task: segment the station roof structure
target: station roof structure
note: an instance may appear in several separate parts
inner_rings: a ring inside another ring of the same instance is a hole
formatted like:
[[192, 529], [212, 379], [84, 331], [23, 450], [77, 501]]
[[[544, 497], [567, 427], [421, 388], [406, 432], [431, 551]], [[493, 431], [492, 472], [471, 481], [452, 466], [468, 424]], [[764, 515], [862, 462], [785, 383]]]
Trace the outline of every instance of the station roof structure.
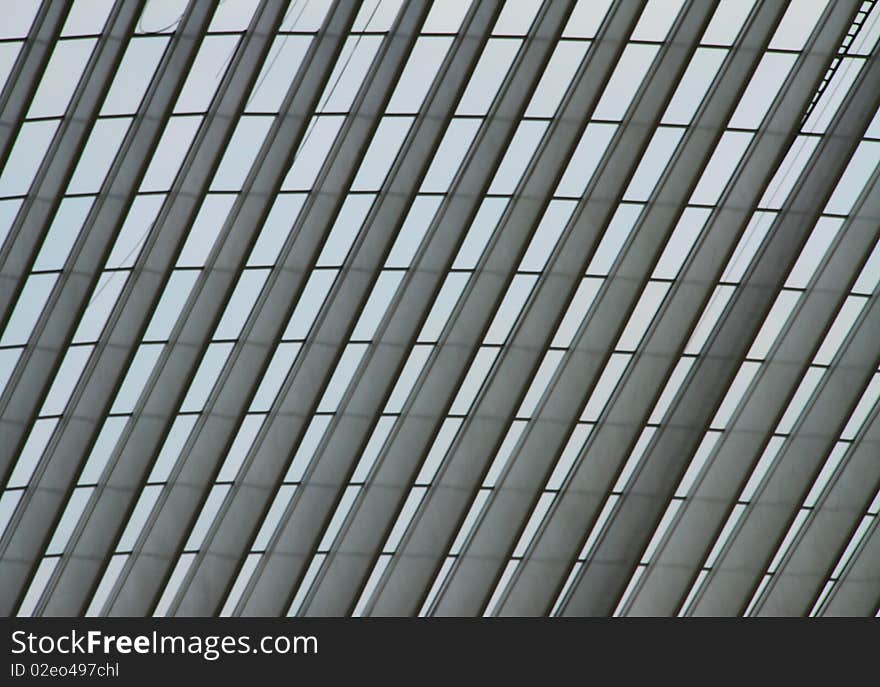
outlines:
[[880, 11], [871, 0], [363, 0], [43, 0], [20, 0], [3, 9], [0, 42], [0, 615], [337, 616], [877, 615], [880, 605]]

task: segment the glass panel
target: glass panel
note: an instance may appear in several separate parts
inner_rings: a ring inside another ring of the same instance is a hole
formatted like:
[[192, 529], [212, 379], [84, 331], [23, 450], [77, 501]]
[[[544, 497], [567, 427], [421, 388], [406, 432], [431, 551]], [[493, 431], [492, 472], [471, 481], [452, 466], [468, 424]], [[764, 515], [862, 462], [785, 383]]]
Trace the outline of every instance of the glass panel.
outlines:
[[41, 0], [18, 0], [4, 8], [4, 17], [2, 29], [0, 29], [0, 35], [4, 38], [22, 38], [27, 36], [41, 4]]
[[427, 487], [413, 486], [411, 490], [383, 547], [383, 552], [393, 552], [398, 548], [400, 541], [412, 522], [417, 510], [427, 491]]
[[604, 410], [611, 396], [627, 367], [632, 356], [628, 354], [614, 353], [610, 357], [581, 415], [579, 420], [592, 422], [596, 421]]
[[163, 37], [132, 37], [129, 42], [100, 111], [101, 115], [134, 114], [138, 109], [170, 39]]
[[617, 129], [616, 124], [590, 123], [586, 128], [577, 146], [555, 191], [555, 195], [559, 196], [580, 197], [585, 191], [606, 151], [609, 144]]
[[68, 348], [39, 412], [41, 416], [56, 415], [63, 413], [86, 364], [95, 346], [73, 346]]
[[562, 35], [563, 38], [592, 38], [597, 34], [611, 4], [613, 0], [577, 0]]
[[503, 344], [510, 334], [526, 303], [538, 278], [537, 275], [527, 275], [517, 274], [513, 278], [484, 338], [483, 344]]
[[194, 553], [185, 553], [180, 556], [157, 604], [153, 613], [153, 617], [165, 617], [172, 603], [196, 556]]
[[278, 194], [275, 199], [272, 208], [264, 222], [256, 242], [249, 256], [247, 266], [274, 265], [279, 257], [282, 249], [298, 217], [306, 198], [306, 194]]
[[247, 29], [251, 21], [259, 0], [236, 0], [232, 2], [222, 2], [215, 11], [211, 22], [208, 28], [208, 32], [217, 31], [243, 31]]
[[127, 118], [113, 119], [99, 119], [92, 130], [67, 189], [66, 193], [99, 193], [107, 175], [127, 132], [132, 120]]
[[804, 48], [806, 42], [825, 8], [829, 0], [801, 0], [798, 2], [790, 5], [782, 19], [769, 45], [770, 49], [793, 50], [800, 50]]
[[707, 48], [698, 48], [694, 54], [663, 116], [661, 123], [685, 125], [690, 124], [728, 54], [726, 50]]
[[561, 489], [564, 482], [581, 451], [586, 444], [594, 425], [582, 423], [575, 425], [559, 457], [547, 482], [546, 489]]
[[174, 33], [182, 17], [187, 5], [187, 0], [150, 0], [146, 5], [139, 19], [136, 31], [142, 33]]
[[128, 421], [128, 417], [106, 417], [101, 430], [92, 448], [87, 461], [78, 479], [78, 484], [94, 484], [98, 482]]
[[191, 531], [190, 535], [184, 547], [187, 550], [195, 550], [201, 548], [210, 529], [216, 519], [224, 500], [230, 489], [230, 485], [215, 485], [212, 488]]
[[66, 39], [57, 42], [42, 77], [39, 85], [31, 101], [26, 117], [31, 118], [61, 116], [66, 110], [97, 41], [96, 39]]
[[278, 490], [270, 508], [265, 517], [256, 536], [252, 545], [252, 550], [259, 551], [265, 550], [269, 547], [270, 541], [282, 519], [285, 511], [291, 502], [295, 493], [297, 487], [293, 485], [282, 485]]
[[458, 269], [475, 269], [508, 204], [508, 199], [502, 198], [485, 198], [482, 202], [478, 211], [467, 232], [452, 267]]
[[351, 339], [359, 339], [368, 340], [373, 338], [398, 288], [403, 277], [403, 273], [398, 271], [382, 271], [379, 276], [365, 305], [351, 335]]
[[724, 45], [728, 46], [732, 45], [755, 4], [755, 0], [721, 0], [702, 38], [701, 43], [709, 44]]
[[351, 191], [377, 191], [382, 187], [414, 120], [413, 118], [391, 117], [383, 117], [374, 133], [360, 166], [351, 186]]
[[336, 63], [321, 98], [317, 112], [345, 112], [351, 109], [354, 99], [364, 82], [365, 78], [383, 40], [382, 36], [353, 36], [348, 38]]
[[425, 235], [443, 199], [436, 196], [416, 196], [385, 263], [385, 268], [400, 267], [409, 267], [416, 253], [421, 245]]
[[476, 66], [471, 74], [468, 84], [460, 100], [455, 114], [462, 115], [486, 115], [522, 43], [519, 39], [490, 39], [487, 43]]
[[661, 423], [669, 408], [684, 384], [687, 378], [695, 359], [690, 357], [683, 357], [678, 362], [655, 405], [648, 422], [653, 424], [657, 424]]
[[387, 107], [386, 113], [415, 113], [419, 111], [425, 98], [454, 39], [443, 37], [421, 37], [417, 39]]
[[615, 347], [620, 350], [633, 350], [637, 348], [654, 318], [660, 311], [662, 303], [670, 287], [667, 282], [653, 282], [649, 281], [634, 309]]
[[389, 31], [392, 27], [404, 0], [365, 0], [352, 26], [352, 31]]
[[88, 35], [101, 34], [115, 0], [74, 0], [74, 1], [61, 32], [62, 36]]
[[316, 270], [312, 273], [301, 294], [283, 335], [283, 339], [304, 339], [308, 334], [335, 280], [338, 270]]
[[534, 377], [516, 415], [520, 417], [532, 417], [536, 411], [539, 402], [549, 386], [555, 372], [563, 358], [565, 352], [553, 350], [546, 353], [543, 360]]
[[143, 336], [143, 340], [163, 341], [169, 338], [174, 327], [201, 272], [192, 270], [174, 270], [170, 276], [148, 326]]
[[496, 194], [512, 194], [519, 184], [548, 126], [548, 122], [540, 121], [525, 120], [520, 123], [504, 157], [498, 167], [488, 192]]
[[387, 438], [396, 420], [396, 417], [390, 417], [384, 416], [380, 417], [359, 459], [354, 471], [351, 476], [350, 482], [355, 483], [360, 483], [365, 482], [368, 478]]
[[472, 4], [472, 0], [446, 0], [442, 3], [433, 3], [430, 11], [422, 27], [422, 33], [457, 33], [466, 14]]
[[172, 117], [169, 121], [164, 130], [161, 138], [153, 153], [150, 164], [142, 180], [140, 191], [166, 191], [170, 188], [179, 169], [188, 152], [202, 121], [202, 116], [190, 116], [188, 117]]
[[265, 419], [265, 415], [247, 415], [242, 422], [234, 440], [227, 453], [216, 479], [217, 482], [230, 482], [236, 479], [243, 463]]
[[219, 234], [237, 198], [236, 194], [207, 194], [205, 198], [187, 236], [186, 242], [180, 252], [176, 265], [177, 267], [204, 266]]
[[500, 447], [499, 448], [484, 478], [481, 486], [487, 488], [494, 488], [497, 484], [515, 449], [528, 423], [526, 420], [515, 420], [511, 424]]
[[662, 279], [675, 279], [701, 233], [711, 213], [709, 209], [688, 207], [684, 210], [655, 267], [651, 278]]
[[163, 344], [140, 344], [124, 379], [117, 393], [110, 412], [116, 414], [131, 413], [155, 365], [164, 346]]
[[347, 196], [341, 208], [331, 231], [317, 260], [317, 267], [339, 266], [343, 264], [353, 244], [359, 233], [376, 196], [372, 194], [353, 194]]
[[601, 241], [595, 251], [587, 270], [588, 274], [606, 275], [610, 272], [620, 252], [630, 235], [636, 221], [644, 208], [643, 204], [620, 204], [603, 235]]
[[684, 498], [689, 496], [697, 481], [707, 460], [712, 453], [716, 444], [723, 434], [718, 431], [707, 431], [704, 436], [700, 444], [692, 457], [687, 469], [679, 484], [675, 494], [676, 497]]
[[742, 364], [730, 385], [723, 400], [710, 425], [713, 429], [724, 429], [741, 403], [745, 398], [750, 386], [760, 367], [760, 363], [747, 361]]
[[179, 456], [198, 419], [196, 415], [177, 415], [168, 433], [148, 479], [149, 482], [163, 482], [168, 480]]
[[57, 557], [43, 558], [29, 586], [25, 596], [20, 605], [16, 614], [17, 617], [31, 617], [36, 610], [37, 605], [48, 583], [57, 564], [60, 559]]
[[319, 30], [332, 3], [331, 0], [295, 0], [290, 3], [281, 28], [286, 31], [315, 31]]
[[210, 185], [210, 190], [240, 190], [244, 183], [272, 125], [275, 117], [263, 116], [249, 116], [240, 118], [232, 137], [225, 150], [219, 166]]
[[204, 112], [208, 109], [216, 91], [226, 72], [239, 41], [239, 36], [221, 35], [209, 35], [204, 38], [174, 107], [174, 113], [189, 112]]
[[298, 149], [291, 166], [282, 185], [282, 190], [309, 190], [314, 184], [318, 174], [325, 162], [329, 157], [330, 149], [342, 125], [344, 118], [340, 116], [325, 116], [313, 118], [306, 136]]
[[497, 348], [483, 346], [478, 351], [470, 367], [461, 384], [448, 414], [461, 415], [467, 413], [484, 383], [499, 352]]
[[105, 265], [106, 269], [126, 267], [133, 267], [148, 233], [159, 212], [165, 199], [165, 195], [149, 195], [147, 196], [137, 196], [134, 200], [123, 224], [119, 230], [113, 247]]
[[519, 271], [542, 271], [555, 248], [577, 204], [575, 201], [553, 200], [548, 206], [533, 236], [518, 268]]
[[360, 363], [368, 347], [368, 344], [348, 344], [345, 349], [326, 387], [323, 395], [318, 405], [318, 412], [335, 412], [355, 374]]
[[228, 358], [234, 344], [230, 343], [212, 343], [207, 347], [197, 371], [190, 385], [186, 396], [181, 406], [181, 412], [193, 412], [202, 410]]
[[270, 269], [249, 269], [242, 273], [234, 290], [228, 299], [224, 313], [214, 332], [213, 339], [234, 339], [238, 338], [245, 324], [270, 273]]
[[277, 348], [257, 390], [249, 408], [250, 412], [268, 411], [272, 406], [296, 359], [301, 347], [299, 343], [281, 343]]
[[447, 128], [443, 138], [434, 156], [420, 188], [420, 192], [447, 192], [478, 131], [482, 124], [482, 120], [453, 118]]
[[723, 134], [698, 183], [691, 196], [689, 203], [696, 204], [714, 205], [718, 202], [724, 189], [746, 151], [753, 137], [751, 133], [727, 131]]
[[46, 555], [59, 555], [63, 552], [83, 512], [94, 489], [93, 487], [82, 487], [74, 489], [67, 500], [66, 506], [46, 550]]
[[789, 288], [806, 288], [813, 277], [835, 239], [843, 223], [843, 219], [835, 218], [821, 217], [817, 222], [801, 252], [786, 281], [785, 286]]
[[558, 328], [551, 345], [555, 347], [568, 347], [572, 345], [575, 335], [586, 317], [595, 298], [604, 280], [595, 278], [583, 278]]
[[715, 289], [688, 341], [684, 353], [689, 354], [699, 354], [713, 331], [735, 290], [735, 286], [719, 285]]
[[654, 45], [630, 44], [624, 50], [593, 114], [594, 119], [622, 120], [659, 48]]
[[670, 163], [685, 131], [681, 128], [657, 127], [623, 196], [625, 201], [647, 201], [665, 170]]
[[790, 54], [767, 53], [762, 58], [742, 96], [736, 109], [729, 122], [728, 127], [753, 129], [759, 127], [780, 89], [785, 82], [798, 56]]
[[527, 108], [525, 115], [539, 117], [553, 117], [584, 58], [590, 46], [589, 42], [581, 41], [572, 42], [560, 41], [557, 45]]
[[58, 126], [58, 121], [38, 121], [23, 123], [0, 176], [0, 196], [26, 195]]
[[94, 199], [89, 197], [62, 198], [33, 266], [33, 270], [62, 270], [73, 246], [79, 236], [84, 222], [92, 206]]
[[820, 138], [812, 136], [799, 136], [793, 143], [782, 163], [781, 163], [758, 204], [760, 207], [772, 209], [781, 209], [788, 197], [795, 184], [799, 180], [804, 169], [819, 142]]
[[245, 112], [278, 112], [292, 84], [300, 69], [303, 60], [312, 41], [311, 36], [300, 36], [284, 35], [276, 38], [264, 62], [245, 107]]
[[23, 345], [27, 343], [57, 280], [57, 274], [32, 274], [27, 279], [5, 328], [0, 342], [1, 346]]
[[541, 5], [540, 0], [506, 0], [501, 13], [492, 31], [493, 34], [524, 35], [528, 32]]
[[6, 485], [6, 489], [18, 488], [27, 486], [40, 458], [48, 443], [58, 422], [57, 418], [51, 419], [39, 419], [35, 421], [26, 441], [16, 461], [11, 475]]
[[434, 480], [452, 444], [464, 422], [462, 418], [446, 418], [434, 440], [416, 479], [415, 484], [429, 484]]
[[880, 141], [863, 141], [857, 148], [823, 211], [830, 214], [848, 214], [853, 208], [871, 175], [877, 167], [880, 160]]
[[679, 13], [683, 4], [683, 0], [649, 0], [642, 12], [638, 23], [632, 33], [631, 40], [659, 41], [665, 40], [668, 33]]

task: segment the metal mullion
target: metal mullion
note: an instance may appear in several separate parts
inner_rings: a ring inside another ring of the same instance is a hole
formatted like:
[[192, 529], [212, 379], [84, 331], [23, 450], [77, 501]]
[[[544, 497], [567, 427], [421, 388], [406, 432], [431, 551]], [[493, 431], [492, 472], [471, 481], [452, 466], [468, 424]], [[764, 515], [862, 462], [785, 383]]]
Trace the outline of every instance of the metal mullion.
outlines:
[[[116, 229], [128, 210], [131, 196], [144, 173], [149, 155], [160, 133], [182, 80], [157, 76], [148, 92], [104, 186], [106, 192], [98, 199], [82, 231], [83, 236], [71, 269], [65, 271], [59, 280], [67, 285], [62, 291], [59, 285], [53, 292], [57, 302], [46, 317], [37, 340], [21, 358], [17, 375], [20, 383], [7, 385], [7, 414], [10, 407], [25, 415], [34, 414], [45, 392], [36, 382], [57, 367], [91, 290], [90, 282], [98, 279], [98, 268], [115, 236]], [[3, 590], [0, 594], [0, 608], [8, 609], [33, 571], [30, 567], [54, 524], [80, 464], [72, 455], [84, 456], [85, 446], [79, 450], [62, 441], [62, 425], [47, 450], [31, 481], [37, 486], [28, 490], [19, 504], [14, 520], [16, 528], [7, 528], [5, 540], [0, 543], [0, 578], [3, 582]], [[171, 43], [181, 45], [174, 58], [188, 65], [194, 56], [199, 42], [178, 32]], [[199, 8], [187, 15], [187, 28], [198, 30], [207, 26], [208, 14]], [[71, 420], [74, 427], [67, 428], [76, 438], [73, 443], [82, 447], [94, 438], [78, 429], [79, 420]], [[91, 418], [96, 408], [87, 404], [79, 411], [80, 418]], [[172, 53], [167, 51], [163, 64], [168, 65], [172, 60]], [[63, 447], [52, 457], [47, 457], [59, 443]], [[9, 461], [10, 443], [4, 450]], [[35, 387], [41, 391], [34, 397]]]
[[[256, 67], [261, 64], [274, 35], [270, 28], [259, 35], [252, 32], [246, 34], [232, 59], [232, 63], [182, 163], [165, 203], [146, 240], [144, 248], [114, 309], [83, 377], [84, 382], [74, 392], [60, 438], [57, 433], [51, 448], [69, 463], [65, 470], [76, 473], [92, 444], [173, 268], [174, 261], [205, 194], [251, 87]], [[197, 45], [201, 40], [214, 8], [192, 2], [194, 22], [191, 27]], [[171, 56], [173, 66], [183, 74], [191, 65], [194, 54], [188, 50]], [[94, 492], [92, 504], [100, 497], [127, 499], [128, 493], [104, 489]], [[40, 497], [48, 505], [61, 498], [59, 494], [41, 490]], [[117, 465], [127, 437], [123, 435], [111, 461]], [[179, 91], [168, 94], [172, 103]], [[11, 558], [2, 565], [15, 566]], [[35, 543], [21, 545], [33, 550]]]
[[[627, 182], [636, 169], [651, 137], [647, 134], [660, 119], [682, 75], [715, 8], [713, 3], [690, 3], [678, 20], [673, 32], [655, 61], [620, 129], [621, 133], [611, 144], [607, 160], [583, 198], [559, 249], [545, 268], [520, 324], [502, 351], [494, 373], [444, 463], [443, 472], [404, 551], [424, 540], [419, 530], [433, 530], [432, 540], [446, 543], [442, 549], [417, 548], [416, 554], [426, 590], [464, 516], [548, 347], [569, 302], [577, 291], [594, 251], [614, 213]], [[482, 611], [540, 492], [546, 467], [546, 457], [528, 466], [528, 480], [517, 479], [516, 466], [500, 480], [483, 511], [480, 525], [462, 553], [435, 605], [432, 615], [475, 615]], [[675, 224], [672, 220], [683, 200], [665, 197], [655, 205], [659, 211], [644, 220], [658, 227]], [[679, 153], [708, 156], [713, 148], [715, 135], [700, 131], [692, 140], [699, 150]], [[421, 565], [433, 559], [434, 569]], [[656, 230], [658, 241], [664, 231]], [[410, 570], [405, 579], [415, 577]]]
[[[284, 265], [274, 271], [254, 309], [251, 329], [240, 337], [251, 346], [258, 341], [266, 366], [272, 356], [266, 341], [277, 341], [283, 331], [285, 319], [291, 308], [291, 294], [301, 291], [322, 248], [360, 162], [365, 155], [390, 95], [390, 88], [377, 87], [377, 82], [396, 83], [428, 8], [425, 3], [410, 3], [398, 18], [398, 30], [382, 46], [342, 131], [336, 138], [335, 148], [328, 157], [330, 161], [322, 171], [321, 180], [311, 194], [314, 201], [298, 222], [296, 236]], [[208, 494], [224, 447], [214, 446], [211, 452], [203, 447], [208, 438], [204, 438], [190, 450], [185, 448], [173, 474], [173, 484], [160, 497], [150, 528], [132, 555], [109, 611], [111, 615], [129, 615], [147, 613], [161, 590], [160, 586], [172, 572], [176, 557], [185, 541], [186, 530], [175, 531], [176, 523], [193, 522], [202, 503]], [[240, 376], [246, 369], [252, 376], [253, 368], [239, 368]], [[218, 414], [208, 408], [202, 415]], [[228, 385], [225, 379], [214, 390]], [[291, 432], [290, 424], [284, 421], [285, 430]], [[265, 326], [272, 328], [267, 337]], [[231, 370], [227, 361], [226, 374]]]
[[[880, 604], [880, 516], [875, 516], [873, 521], [849, 563], [844, 570], [820, 608], [819, 616], [874, 616]], [[873, 439], [873, 458], [876, 462], [877, 450], [876, 435]], [[868, 443], [867, 450], [871, 451], [872, 446]]]
[[[8, 77], [0, 99], [0, 170], [4, 167], [19, 132], [32, 99], [67, 17], [71, 3], [52, 0], [44, 0], [34, 20], [24, 44]], [[3, 316], [0, 321], [6, 320]]]
[[[833, 129], [820, 142], [780, 213], [758, 260], [736, 292], [714, 334], [690, 372], [685, 389], [653, 439], [639, 471], [618, 503], [614, 517], [591, 556], [567, 601], [563, 612], [567, 615], [604, 614], [612, 612], [667, 506], [700, 440], [702, 432], [693, 430], [707, 427], [739, 368], [821, 211], [836, 181], [844, 171], [851, 155], [875, 110], [865, 113], [865, 103], [850, 97], [844, 116], [836, 118]], [[880, 87], [880, 68], [859, 83], [867, 94]]]
[[[27, 197], [12, 226], [0, 257], [0, 326], [5, 325], [35, 258], [42, 245], [51, 222], [93, 127], [105, 95], [114, 76], [143, 5], [143, 0], [128, 2], [118, 0], [114, 5], [105, 30], [98, 39], [69, 104], [28, 192]], [[25, 426], [14, 436], [3, 440], [4, 449], [15, 451], [19, 449], [30, 424], [25, 421]], [[14, 416], [10, 421], [3, 407], [3, 422], [19, 423], [23, 419]], [[0, 476], [6, 466], [0, 464]], [[56, 294], [60, 285], [56, 284]]]
[[[413, 266], [407, 273], [397, 299], [384, 319], [384, 330], [375, 336], [368, 360], [363, 363], [355, 388], [375, 395], [377, 387], [386, 390], [403, 363], [420, 324], [426, 315], [463, 238], [463, 229], [472, 219], [503, 155], [530, 97], [530, 92], [550, 57], [553, 38], [560, 32], [570, 9], [566, 2], [549, 8], [546, 2], [517, 60], [452, 186], [437, 214]], [[326, 522], [340, 495], [338, 487], [356, 463], [350, 455], [342, 465], [325, 461], [319, 462], [309, 480], [317, 483], [326, 469], [335, 483], [330, 489], [312, 489], [296, 495], [294, 505], [257, 568], [248, 590], [238, 607], [246, 615], [282, 614], [296, 589], [291, 589], [304, 573]], [[349, 404], [346, 413], [354, 409]]]
[[[3, 440], [0, 450], [0, 483], [5, 482], [36, 418], [39, 408], [66, 351], [69, 338], [99, 276], [100, 262], [107, 247], [106, 238], [97, 252], [85, 250], [98, 242], [99, 236], [92, 236], [88, 218], [66, 264], [70, 266], [59, 275], [41, 317], [30, 336], [28, 345], [19, 359], [0, 400], [0, 424]], [[41, 247], [54, 214], [102, 103], [104, 94], [127, 45], [127, 39], [140, 13], [141, 3], [127, 3], [121, 0], [117, 4], [107, 34], [103, 34], [78, 91], [79, 99], [74, 102], [72, 115], [65, 118], [55, 144], [47, 154], [46, 170], [31, 202], [26, 203], [12, 229], [13, 252], [29, 253], [31, 261]], [[94, 218], [107, 195], [97, 199], [88, 216]], [[104, 230], [100, 235], [112, 234], [113, 226], [102, 225]], [[78, 260], [81, 253], [87, 254], [92, 260]], [[22, 283], [28, 278], [25, 270], [20, 279]]]
[[842, 352], [823, 378], [796, 427], [774, 462], [773, 468], [755, 498], [749, 503], [727, 545], [713, 566], [691, 608], [686, 612], [690, 615], [738, 615], [745, 609], [760, 580], [847, 420], [880, 363], [877, 341], [880, 336], [880, 298], [875, 294]]
[[626, 615], [667, 615], [675, 613], [688, 591], [701, 563], [712, 547], [714, 540], [735, 504], [742, 486], [759, 458], [790, 398], [795, 391], [823, 336], [836, 314], [857, 274], [854, 268], [870, 252], [879, 230], [874, 219], [880, 206], [880, 185], [876, 181], [871, 194], [842, 229], [838, 245], [802, 301], [759, 373], [749, 401], [729, 423], [699, 481], [677, 515], [674, 528], [657, 551], [625, 611]]
[[[506, 227], [495, 234], [504, 236], [491, 250], [505, 252], [512, 261], [519, 250], [505, 250], [503, 241], [509, 241], [508, 248], [515, 246], [524, 247], [522, 232], [534, 227], [548, 201], [557, 177], [565, 166], [559, 159], [567, 159], [579, 139], [587, 120], [586, 114], [592, 109], [608, 71], [612, 68], [641, 8], [633, 3], [616, 13], [605, 48], [588, 55], [574, 81], [582, 84], [557, 118], [558, 122], [547, 135], [545, 146], [536, 153], [537, 161], [522, 195], [530, 199], [516, 198]], [[376, 527], [374, 522], [364, 526], [354, 507], [348, 524], [350, 529], [343, 528], [340, 544], [329, 553], [323, 574], [316, 579], [313, 593], [303, 604], [306, 615], [341, 615], [347, 613], [354, 604], [384, 539], [386, 528], [393, 520]], [[362, 382], [361, 399], [356, 395], [352, 402], [358, 404], [350, 416], [357, 417], [365, 413], [374, 417], [384, 404], [385, 395], [370, 395], [366, 392], [373, 384]], [[515, 262], [507, 264], [489, 256], [486, 262], [486, 272], [509, 272], [516, 267]], [[365, 422], [357, 441], [366, 442], [371, 423]], [[331, 456], [340, 449], [333, 437], [324, 452]], [[402, 345], [399, 350], [401, 364], [411, 347]], [[359, 455], [359, 447], [348, 444], [349, 454]], [[482, 325], [488, 324], [492, 316], [480, 315]], [[384, 518], [393, 517], [393, 513], [386, 511]], [[473, 331], [476, 335], [481, 327], [475, 326]], [[414, 459], [422, 458], [414, 451]], [[517, 222], [523, 223], [517, 230]]]
[[[246, 180], [226, 227], [227, 240], [218, 239], [219, 251], [197, 299], [190, 304], [190, 312], [199, 313], [190, 320], [183, 314], [187, 328], [177, 338], [178, 343], [188, 337], [194, 347], [213, 330], [198, 321], [201, 315], [210, 313], [212, 322], [226, 303], [219, 295], [231, 288], [241, 271], [243, 261], [273, 202], [277, 189], [306, 130], [321, 90], [329, 75], [329, 70], [338, 55], [352, 19], [354, 7], [333, 15], [320, 39], [315, 41], [304, 59], [304, 65], [290, 86], [287, 95]], [[100, 497], [89, 515], [81, 537], [75, 540], [70, 559], [61, 574], [47, 601], [47, 612], [53, 614], [75, 612], [84, 605], [100, 571], [102, 563], [111, 553], [119, 528], [140, 492], [139, 487], [131, 491], [130, 485], [143, 478], [143, 466], [128, 460], [122, 462], [113, 477], [113, 485], [125, 489], [126, 498]], [[180, 384], [166, 374], [164, 378], [168, 396], [173, 396]], [[158, 380], [151, 393], [161, 399], [161, 384]], [[241, 417], [222, 415], [222, 421], [235, 423]], [[166, 365], [175, 365], [180, 368], [179, 358], [171, 357]], [[183, 359], [191, 351], [183, 348]], [[203, 432], [207, 422], [199, 421]], [[169, 378], [174, 389], [168, 391]], [[188, 367], [193, 362], [185, 360]]]
[[[471, 71], [484, 43], [483, 39], [497, 16], [499, 7], [492, 3], [482, 3], [474, 9], [468, 28], [459, 35], [447, 58], [448, 68], [438, 74], [433, 98], [429, 96], [408, 137], [408, 141], [419, 141], [419, 145], [404, 146], [404, 154], [389, 176], [362, 230], [363, 239], [342, 271], [341, 281], [331, 294], [326, 316], [322, 317], [300, 353], [299, 374], [314, 374], [315, 369], [323, 369], [328, 376], [348, 337], [339, 335], [340, 329], [354, 324], [398, 229], [404, 220], [413, 197], [451, 118], [466, 75]], [[248, 462], [239, 484], [235, 485], [231, 501], [218, 518], [217, 532], [207, 539], [207, 551], [197, 559], [175, 613], [188, 615], [214, 612], [234, 578], [234, 573], [243, 559], [275, 492], [275, 486], [283, 476], [285, 452], [276, 453], [276, 459], [265, 459], [265, 449], [258, 448]], [[362, 432], [369, 430], [369, 419], [359, 415], [336, 415], [340, 422], [368, 425]], [[335, 448], [328, 453], [333, 459], [350, 461], [357, 452]], [[229, 402], [235, 402], [243, 384], [227, 381]], [[350, 437], [351, 433], [341, 429], [334, 437]], [[248, 368], [242, 368], [238, 375], [248, 375]], [[323, 475], [319, 482], [325, 486], [329, 482]], [[289, 418], [275, 420], [289, 424]], [[314, 347], [312, 342], [326, 342]]]
[[[591, 437], [586, 452], [590, 456], [577, 466], [544, 524], [540, 538], [519, 567], [500, 606], [501, 615], [546, 614], [572, 566], [652, 408], [711, 294], [728, 256], [733, 251], [765, 187], [794, 138], [798, 120], [824, 70], [828, 54], [807, 54], [763, 125], [757, 133], [702, 234], [704, 238], [699, 243], [645, 341], [605, 413], [605, 417]], [[554, 393], [548, 402], [531, 447], [521, 453], [518, 462], [528, 462], [536, 452], [546, 450], [547, 440], [555, 434], [551, 419], [562, 416], [570, 422], [574, 419], [565, 404], [583, 395], [584, 370], [597, 350], [605, 351], [610, 344], [601, 333], [620, 320], [612, 299], [603, 298], [576, 345]], [[848, 24], [848, 10], [845, 16], [839, 16], [828, 32], [819, 33], [819, 45], [831, 52]], [[599, 595], [606, 614], [614, 610], [613, 593], [622, 592], [630, 574], [616, 572], [609, 578], [616, 591]], [[641, 555], [641, 539], [631, 542], [638, 553], [627, 555]]]
[[[425, 595], [477, 487], [516, 409], [521, 390], [513, 386], [504, 397], [504, 380], [527, 385], [544, 352], [539, 340], [548, 337], [580, 279], [593, 246], [612, 211], [616, 187], [595, 192], [604, 197], [588, 223], [589, 229], [581, 245], [555, 249], [554, 273], [544, 287], [537, 286], [542, 297], [555, 292], [561, 301], [553, 305], [544, 302], [526, 307], [546, 320], [536, 325], [531, 317], [517, 328], [523, 340], [506, 345], [488, 378], [503, 380], [497, 388], [485, 383], [478, 404], [498, 405], [480, 416], [480, 405], [473, 408], [435, 482], [437, 486], [428, 492], [366, 610], [371, 615], [416, 614]], [[445, 418], [467, 365], [456, 375], [449, 374], [460, 362], [458, 349], [466, 349], [473, 358], [514, 274], [518, 263], [546, 209], [568, 158], [578, 145], [589, 113], [600, 99], [641, 8], [617, 5], [607, 40], [600, 37], [597, 50], [588, 57], [590, 67], [582, 67], [560, 113], [523, 182], [519, 186], [507, 214], [483, 264], [471, 280], [471, 290], [457, 311], [436, 357], [410, 402], [406, 421], [418, 429], [423, 416]], [[373, 501], [387, 501], [387, 485], [400, 480], [393, 473], [412, 474], [430, 448], [430, 441], [412, 458], [407, 453], [412, 441], [405, 424], [382, 456]], [[605, 159], [603, 183], [620, 185], [632, 171], [640, 150], [638, 144], [618, 169]], [[367, 517], [353, 522], [352, 547], [373, 537]], [[445, 478], [470, 482], [465, 487], [437, 490]], [[566, 119], [581, 117], [581, 128], [565, 127]], [[491, 292], [500, 275], [506, 276], [499, 292]], [[490, 396], [502, 390], [503, 401]], [[531, 353], [518, 346], [539, 348]], [[579, 217], [587, 216], [582, 202]], [[393, 519], [383, 523], [385, 528], [392, 526]], [[400, 508], [408, 490], [401, 493]], [[517, 369], [533, 362], [531, 369]], [[474, 439], [483, 446], [473, 447]]]
[[[856, 529], [860, 521], [880, 487], [880, 460], [876, 459], [880, 451], [880, 405], [874, 408], [874, 418], [867, 423], [867, 430], [860, 433], [844, 460], [844, 464], [825, 495], [818, 501], [788, 555], [773, 575], [757, 606], [757, 615], [784, 616], [807, 615], [833, 570], [842, 548]], [[880, 599], [880, 587], [875, 587], [874, 600]], [[859, 610], [868, 611], [867, 604]]]

